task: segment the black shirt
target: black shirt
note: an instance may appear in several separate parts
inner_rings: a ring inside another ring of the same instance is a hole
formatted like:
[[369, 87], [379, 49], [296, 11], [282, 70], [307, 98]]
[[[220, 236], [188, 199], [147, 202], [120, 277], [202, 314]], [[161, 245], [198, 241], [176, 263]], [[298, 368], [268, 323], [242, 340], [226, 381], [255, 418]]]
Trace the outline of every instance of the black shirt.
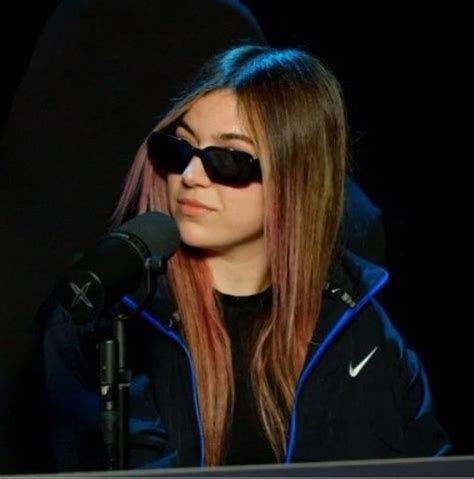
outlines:
[[271, 288], [252, 296], [239, 297], [220, 293], [223, 314], [231, 340], [233, 365], [235, 380], [236, 394], [230, 442], [225, 464], [254, 464], [275, 463], [276, 459], [269, 442], [265, 435], [257, 414], [256, 403], [252, 389], [250, 378], [250, 361], [252, 349], [252, 333], [255, 323], [261, 315], [271, 304]]

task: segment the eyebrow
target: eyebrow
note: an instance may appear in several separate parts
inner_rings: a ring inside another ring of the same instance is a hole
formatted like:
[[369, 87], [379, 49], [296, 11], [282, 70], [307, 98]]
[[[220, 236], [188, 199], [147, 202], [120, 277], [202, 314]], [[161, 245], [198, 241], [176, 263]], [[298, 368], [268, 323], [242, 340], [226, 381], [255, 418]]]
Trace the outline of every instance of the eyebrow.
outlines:
[[[230, 132], [223, 132], [214, 136], [222, 140], [240, 140], [250, 144], [250, 145], [255, 146], [253, 140], [248, 136], [240, 133]], [[196, 134], [189, 124], [182, 119], [181, 119], [176, 123], [176, 127], [181, 127], [183, 128], [196, 138]]]

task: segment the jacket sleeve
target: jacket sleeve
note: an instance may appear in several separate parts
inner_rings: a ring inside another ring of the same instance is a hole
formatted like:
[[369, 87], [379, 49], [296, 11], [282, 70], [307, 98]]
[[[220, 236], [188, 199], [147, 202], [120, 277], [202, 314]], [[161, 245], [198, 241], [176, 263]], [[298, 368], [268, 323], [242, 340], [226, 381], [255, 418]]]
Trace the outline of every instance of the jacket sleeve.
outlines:
[[393, 380], [396, 387], [399, 401], [404, 433], [405, 456], [413, 457], [441, 456], [450, 453], [452, 446], [446, 433], [435, 417], [427, 374], [417, 354], [408, 348], [402, 338], [389, 319], [385, 311], [377, 301], [372, 301], [375, 310], [382, 322], [386, 339], [395, 346], [395, 353], [398, 357], [395, 363], [397, 367], [393, 369]]
[[[46, 401], [49, 418], [51, 445], [55, 465], [58, 471], [75, 471], [102, 470], [106, 468], [106, 455], [101, 432], [100, 418], [99, 371], [97, 341], [110, 327], [109, 321], [100, 321], [96, 324], [91, 323], [79, 326], [72, 322], [68, 314], [59, 305], [51, 304], [43, 308], [41, 313], [42, 333], [42, 354]], [[132, 468], [141, 467], [166, 467], [170, 460], [170, 454], [167, 448], [167, 437], [154, 405], [148, 376], [135, 370], [130, 388], [130, 464]]]
[[100, 438], [99, 415], [99, 397], [97, 393], [97, 385], [93, 378], [93, 359], [87, 360], [81, 343], [81, 336], [87, 337], [90, 327], [85, 327], [83, 331], [71, 321], [67, 314], [57, 305], [50, 303], [41, 310], [43, 359], [46, 400], [52, 450], [55, 465], [59, 471], [75, 471], [104, 469], [105, 460]]

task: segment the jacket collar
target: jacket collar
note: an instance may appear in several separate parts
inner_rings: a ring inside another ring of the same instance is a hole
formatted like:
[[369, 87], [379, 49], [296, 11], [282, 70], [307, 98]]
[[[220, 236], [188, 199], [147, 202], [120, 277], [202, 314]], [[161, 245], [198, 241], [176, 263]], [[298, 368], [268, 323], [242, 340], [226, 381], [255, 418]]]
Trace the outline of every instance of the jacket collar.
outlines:
[[[334, 261], [324, 293], [322, 309], [318, 328], [312, 342], [319, 342], [332, 328], [337, 320], [348, 309], [358, 310], [362, 307], [385, 285], [389, 276], [386, 270], [356, 255], [348, 250], [344, 250]], [[180, 322], [180, 316], [164, 277], [159, 277], [156, 295], [152, 303], [146, 307], [146, 311], [168, 328], [175, 326]], [[126, 297], [123, 302], [129, 307], [134, 308], [145, 295], [145, 291], [141, 289], [132, 295]]]
[[[388, 281], [389, 275], [385, 269], [362, 258], [345, 249], [334, 262], [323, 296], [322, 308], [318, 325], [311, 341], [313, 348], [318, 347], [336, 326], [341, 330], [353, 321], [357, 312], [369, 302]], [[339, 324], [341, 320], [345, 323]]]

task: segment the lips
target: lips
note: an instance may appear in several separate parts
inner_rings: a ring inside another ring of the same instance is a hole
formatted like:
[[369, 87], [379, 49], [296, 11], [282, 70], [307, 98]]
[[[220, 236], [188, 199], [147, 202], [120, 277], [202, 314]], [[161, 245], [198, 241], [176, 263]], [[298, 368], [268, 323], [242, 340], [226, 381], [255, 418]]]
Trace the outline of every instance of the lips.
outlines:
[[185, 198], [181, 198], [177, 200], [178, 204], [189, 207], [196, 208], [201, 208], [210, 211], [214, 211], [214, 209], [207, 205], [196, 200], [192, 199]]

